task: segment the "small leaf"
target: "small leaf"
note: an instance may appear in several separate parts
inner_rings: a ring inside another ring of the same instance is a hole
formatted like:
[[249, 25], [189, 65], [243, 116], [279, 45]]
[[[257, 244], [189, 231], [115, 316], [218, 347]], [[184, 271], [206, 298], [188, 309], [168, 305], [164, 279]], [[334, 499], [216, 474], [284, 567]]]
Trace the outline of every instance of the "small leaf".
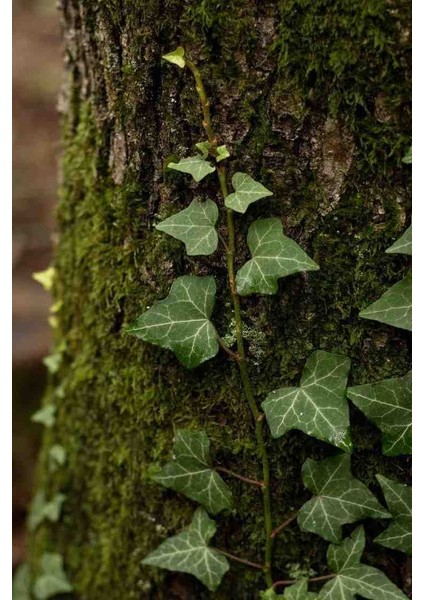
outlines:
[[180, 160], [178, 163], [172, 162], [167, 165], [167, 168], [190, 174], [196, 182], [200, 182], [204, 177], [211, 173], [215, 171], [215, 167], [213, 166], [200, 155], [197, 155], [192, 157], [188, 157]]
[[225, 557], [218, 551], [210, 548], [208, 544], [216, 532], [216, 524], [202, 508], [198, 508], [194, 514], [191, 524], [181, 533], [165, 541], [154, 551], [143, 560], [143, 564], [191, 574], [201, 581], [210, 591], [215, 591], [219, 585], [225, 573], [230, 569]]
[[383, 432], [383, 454], [390, 456], [412, 453], [412, 373], [410, 372], [404, 377], [385, 380], [371, 384], [359, 385], [347, 389], [348, 398]]
[[66, 575], [63, 568], [63, 559], [61, 555], [54, 553], [43, 553], [41, 560], [41, 568], [42, 574], [36, 579], [34, 587], [34, 595], [37, 600], [46, 600], [55, 596], [56, 595], [72, 592], [73, 588]]
[[194, 199], [187, 208], [166, 219], [155, 227], [157, 229], [166, 233], [179, 240], [183, 241], [186, 246], [188, 256], [205, 255], [209, 255], [216, 251], [218, 243], [218, 236], [215, 226], [218, 219], [218, 209], [215, 203], [211, 200], [207, 200], [202, 203]]
[[66, 461], [66, 451], [62, 446], [58, 444], [53, 444], [50, 448], [48, 452], [48, 456], [49, 470], [52, 472], [56, 471], [60, 467], [64, 465]]
[[244, 214], [249, 206], [251, 204], [262, 198], [273, 195], [270, 191], [261, 184], [245, 173], [237, 172], [232, 178], [232, 184], [235, 190], [235, 192], [228, 195], [225, 200], [225, 205], [229, 208], [237, 212]]
[[185, 52], [183, 47], [180, 46], [175, 50], [162, 56], [163, 59], [182, 68], [184, 68], [186, 64], [185, 61], [184, 56]]
[[24, 563], [17, 568], [13, 578], [12, 589], [12, 600], [31, 600], [31, 595], [30, 591], [31, 585], [30, 568], [28, 564]]
[[412, 147], [411, 145], [402, 159], [402, 162], [405, 164], [412, 164]]
[[31, 417], [31, 421], [37, 423], [41, 424], [49, 428], [53, 426], [55, 422], [56, 416], [57, 407], [52, 404], [48, 404], [35, 412]]
[[330, 545], [327, 555], [328, 563], [337, 576], [325, 584], [319, 594], [319, 600], [354, 600], [357, 596], [373, 600], [408, 600], [404, 593], [388, 579], [384, 573], [377, 569], [359, 562], [365, 546], [365, 536], [363, 527], [359, 527], [339, 545]]
[[346, 454], [342, 454], [320, 461], [306, 460], [302, 468], [302, 476], [304, 484], [315, 496], [302, 506], [298, 514], [298, 522], [302, 530], [318, 534], [325, 539], [331, 542], [339, 542], [342, 537], [342, 525], [356, 522], [364, 517], [379, 518], [389, 518], [390, 514], [382, 507], [374, 496], [363, 483], [353, 477], [350, 470], [350, 457]]
[[230, 153], [225, 145], [222, 145], [217, 147], [217, 156], [216, 158], [217, 162], [224, 160], [230, 156]]
[[175, 280], [167, 298], [154, 304], [149, 310], [136, 319], [127, 331], [143, 340], [173, 351], [181, 362], [188, 368], [192, 368], [215, 356], [219, 349], [216, 332], [210, 320], [215, 300], [216, 285], [213, 277], [182, 276]]
[[349, 412], [346, 397], [346, 387], [350, 364], [349, 358], [320, 350], [313, 353], [307, 360], [299, 387], [281, 388], [270, 393], [262, 404], [273, 438], [279, 438], [291, 429], [299, 429], [307, 434], [332, 444], [346, 451], [351, 451], [351, 444], [349, 430]]
[[201, 503], [210, 513], [216, 514], [225, 509], [231, 507], [231, 492], [220, 476], [212, 469], [209, 451], [210, 445], [209, 440], [205, 433], [186, 430], [177, 430], [174, 448], [174, 459], [167, 464], [159, 474], [154, 477], [155, 481], [161, 484], [184, 494], [191, 499]]
[[402, 254], [412, 255], [412, 224], [397, 241], [385, 251], [387, 252], [385, 253]]
[[253, 293], [266, 294], [275, 294], [278, 290], [278, 279], [302, 271], [314, 271], [319, 269], [318, 265], [308, 257], [298, 244], [283, 234], [283, 228], [279, 219], [269, 218], [256, 221], [250, 226], [247, 241], [252, 257], [238, 272], [236, 278], [237, 290], [240, 295], [248, 295]]
[[62, 363], [62, 354], [60, 353], [56, 353], [51, 355], [50, 355], [42, 359], [43, 364], [46, 366], [49, 373], [54, 374], [58, 372]]
[[57, 494], [49, 501], [46, 500], [44, 491], [39, 491], [34, 497], [32, 502], [28, 518], [28, 529], [33, 532], [45, 519], [53, 523], [58, 521], [61, 515], [62, 507], [66, 497], [64, 494]]
[[381, 475], [377, 475], [377, 478], [383, 491], [387, 505], [392, 515], [393, 519], [388, 528], [374, 540], [376, 542], [386, 547], [404, 552], [410, 556], [412, 553], [412, 487], [398, 483], [386, 478]]
[[196, 148], [198, 148], [198, 150], [200, 150], [203, 159], [204, 159], [208, 156], [209, 152], [211, 146], [209, 141], [204, 141], [195, 144]]
[[45, 291], [51, 291], [52, 290], [55, 274], [55, 267], [48, 267], [46, 270], [38, 272], [33, 273], [32, 276], [34, 280], [41, 284]]
[[359, 316], [365, 319], [375, 320], [396, 327], [412, 331], [412, 278], [410, 272], [403, 280], [397, 283], [390, 288], [376, 301], [368, 307], [359, 313]]
[[304, 579], [299, 581], [295, 584], [285, 588], [283, 596], [280, 595], [275, 597], [284, 600], [309, 600], [318, 599], [318, 594], [308, 591], [308, 579]]

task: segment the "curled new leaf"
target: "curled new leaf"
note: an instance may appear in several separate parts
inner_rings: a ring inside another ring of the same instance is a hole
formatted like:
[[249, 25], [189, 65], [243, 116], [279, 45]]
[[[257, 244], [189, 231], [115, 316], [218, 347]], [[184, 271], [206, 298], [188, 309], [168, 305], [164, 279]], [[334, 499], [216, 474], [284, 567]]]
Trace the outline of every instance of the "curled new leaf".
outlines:
[[412, 280], [411, 273], [407, 273], [409, 274], [401, 281], [397, 283], [390, 288], [376, 301], [368, 307], [360, 312], [359, 316], [365, 319], [375, 320], [396, 327], [412, 331]]
[[216, 250], [218, 243], [218, 236], [215, 226], [218, 219], [218, 209], [215, 203], [211, 200], [207, 200], [202, 203], [194, 199], [187, 208], [168, 218], [156, 226], [157, 229], [166, 233], [179, 240], [183, 241], [186, 246], [188, 256], [205, 255], [210, 255]]
[[359, 385], [347, 389], [348, 398], [383, 432], [383, 453], [389, 456], [412, 453], [412, 373], [410, 372], [404, 377], [385, 380], [371, 384]]
[[173, 351], [181, 362], [188, 368], [192, 368], [215, 356], [219, 350], [219, 346], [215, 329], [210, 320], [215, 300], [216, 285], [213, 277], [182, 276], [175, 280], [167, 298], [154, 304], [149, 310], [136, 319], [127, 331], [143, 340]]
[[278, 289], [278, 279], [294, 273], [305, 271], [314, 271], [319, 269], [318, 265], [312, 260], [307, 255], [297, 243], [284, 235], [282, 225], [279, 219], [270, 218], [256, 221], [250, 226], [247, 241], [252, 257], [238, 272], [236, 278], [237, 290], [240, 295], [246, 295], [254, 293], [265, 294], [275, 294]]
[[200, 155], [197, 155], [192, 157], [188, 157], [180, 160], [178, 163], [170, 162], [167, 166], [167, 168], [178, 171], [186, 173], [191, 174], [193, 178], [196, 182], [199, 182], [205, 177], [209, 174], [215, 171], [215, 167], [213, 166]]
[[318, 534], [325, 539], [332, 542], [339, 542], [342, 537], [342, 525], [355, 522], [365, 517], [378, 518], [390, 518], [390, 514], [382, 507], [374, 496], [363, 483], [353, 477], [350, 470], [350, 457], [346, 454], [341, 454], [321, 461], [307, 460], [302, 467], [302, 476], [304, 484], [315, 496], [302, 506], [298, 514], [298, 522], [302, 530]]
[[215, 591], [229, 568], [226, 558], [215, 549], [211, 549], [208, 545], [216, 531], [216, 525], [203, 509], [199, 507], [194, 514], [191, 524], [181, 533], [165, 541], [154, 551], [143, 560], [143, 564], [191, 574], [201, 581], [210, 591]]
[[298, 429], [310, 435], [339, 447], [346, 451], [351, 451], [351, 444], [349, 430], [349, 412], [346, 397], [346, 390], [347, 378], [351, 362], [346, 357], [320, 350], [313, 353], [307, 360], [299, 387], [289, 387], [276, 390], [270, 393], [262, 404], [273, 438], [279, 438], [291, 429]]
[[181, 68], [184, 68], [186, 63], [185, 62], [184, 56], [185, 52], [183, 47], [179, 46], [177, 49], [169, 53], [165, 54], [162, 58], [167, 61], [173, 64], [175, 64]]
[[330, 545], [327, 555], [328, 563], [336, 576], [324, 585], [319, 594], [319, 598], [323, 600], [353, 600], [358, 596], [372, 600], [408, 600], [400, 589], [396, 586], [379, 570], [370, 566], [362, 564], [360, 560], [365, 546], [365, 536], [363, 528], [359, 527], [347, 538], [339, 545]]
[[402, 551], [410, 555], [412, 554], [412, 487], [398, 483], [386, 478], [381, 475], [377, 475], [377, 478], [383, 491], [386, 503], [392, 515], [393, 519], [386, 530], [377, 537], [374, 541], [386, 547]]
[[261, 184], [245, 173], [237, 172], [232, 178], [232, 182], [235, 192], [228, 195], [225, 200], [225, 205], [229, 208], [240, 213], [245, 213], [249, 205], [264, 197], [271, 196], [272, 192], [270, 191]]
[[174, 454], [174, 459], [167, 464], [159, 474], [154, 477], [155, 480], [165, 486], [182, 493], [201, 504], [210, 512], [215, 514], [231, 506], [231, 492], [220, 476], [212, 469], [209, 450], [210, 444], [207, 435], [203, 432], [197, 432], [186, 430], [178, 430], [175, 437]]

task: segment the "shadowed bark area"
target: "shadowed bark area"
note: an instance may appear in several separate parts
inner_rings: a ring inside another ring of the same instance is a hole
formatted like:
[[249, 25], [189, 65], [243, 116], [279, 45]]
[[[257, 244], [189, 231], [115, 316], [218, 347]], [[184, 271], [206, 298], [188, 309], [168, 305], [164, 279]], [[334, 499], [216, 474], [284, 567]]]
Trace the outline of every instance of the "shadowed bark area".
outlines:
[[[409, 224], [410, 168], [400, 163], [410, 140], [409, 2], [402, 0], [287, 0], [283, 1], [159, 0], [62, 0], [66, 77], [62, 99], [64, 153], [58, 219], [60, 237], [56, 254], [55, 301], [61, 301], [55, 348], [63, 354], [60, 370], [52, 376], [46, 401], [54, 401], [59, 409], [55, 426], [45, 434], [37, 485], [49, 494], [61, 491], [67, 495], [60, 523], [42, 525], [31, 539], [31, 561], [36, 571], [43, 550], [61, 552], [77, 598], [92, 600], [239, 598], [253, 599], [264, 586], [260, 573], [233, 564], [217, 593], [210, 594], [190, 576], [141, 567], [142, 557], [190, 521], [195, 504], [151, 482], [149, 473], [170, 458], [175, 427], [203, 428], [209, 434], [217, 464], [257, 480], [260, 470], [251, 419], [235, 367], [224, 353], [195, 370], [186, 371], [169, 352], [143, 343], [123, 332], [126, 326], [156, 300], [166, 296], [173, 280], [184, 273], [214, 274], [220, 289], [213, 318], [222, 336], [232, 332], [233, 324], [223, 251], [208, 257], [187, 258], [181, 243], [153, 229], [158, 220], [187, 206], [195, 198], [216, 198], [218, 188], [212, 176], [195, 185], [188, 176], [162, 170], [167, 159], [186, 156], [204, 136], [200, 124], [200, 109], [190, 73], [161, 62], [161, 55], [180, 45], [200, 64], [211, 100], [215, 128], [231, 151], [230, 171], [245, 170], [273, 191], [273, 196], [252, 206], [245, 217], [237, 217], [239, 267], [248, 257], [244, 236], [254, 218], [280, 216], [285, 230], [320, 266], [320, 271], [282, 279], [277, 296], [242, 299], [251, 372], [259, 403], [273, 388], [297, 384], [307, 356], [316, 348], [347, 354], [352, 360], [351, 385], [407, 373], [409, 365], [409, 334], [359, 317], [357, 313], [407, 272], [408, 259], [383, 253]], [[267, 439], [270, 449], [275, 526], [289, 517], [309, 496], [301, 484], [300, 469], [304, 459], [328, 456], [335, 449], [295, 431], [278, 440]], [[217, 517], [218, 531], [214, 545], [256, 562], [262, 560], [263, 542], [261, 490], [228, 480], [236, 500], [231, 514]], [[381, 434], [352, 407], [354, 451], [353, 473], [378, 493], [376, 473], [408, 482], [409, 460], [381, 456]], [[287, 578], [297, 571], [324, 573], [326, 543], [316, 536], [300, 533], [294, 522], [275, 543], [275, 577]], [[366, 561], [384, 570], [394, 582], [408, 591], [408, 568], [403, 555], [369, 543]], [[67, 467], [52, 475], [47, 468], [47, 449], [58, 442], [67, 450]], [[367, 525], [370, 541], [382, 528], [381, 522]], [[226, 236], [224, 218], [219, 231]]]

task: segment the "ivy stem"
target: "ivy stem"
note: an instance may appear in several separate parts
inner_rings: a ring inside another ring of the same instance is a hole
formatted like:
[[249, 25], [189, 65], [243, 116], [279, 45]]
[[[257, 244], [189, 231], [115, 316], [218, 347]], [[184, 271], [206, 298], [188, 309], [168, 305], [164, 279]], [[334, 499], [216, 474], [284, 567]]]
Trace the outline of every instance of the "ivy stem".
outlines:
[[[272, 516], [270, 486], [270, 472], [269, 461], [263, 434], [263, 415], [258, 409], [253, 392], [247, 365], [243, 334], [243, 322], [239, 295], [236, 288], [235, 271], [236, 240], [234, 212], [227, 207], [227, 220], [228, 242], [226, 246], [228, 280], [233, 304], [234, 311], [238, 358], [237, 362], [239, 369], [245, 396], [253, 417], [258, 450], [262, 462], [263, 484], [262, 488], [263, 497], [265, 539], [265, 562], [261, 567], [264, 571], [266, 582], [269, 588], [272, 584], [272, 550], [273, 540], [271, 536], [273, 527], [272, 522]], [[185, 63], [194, 76], [197, 91], [202, 108], [203, 116], [202, 124], [206, 132], [210, 146], [209, 151], [213, 156], [217, 157], [217, 138], [213, 131], [210, 113], [210, 103], [205, 90], [200, 71], [190, 60], [186, 59]], [[223, 164], [216, 165], [217, 173], [224, 202], [228, 194], [226, 169]]]
[[256, 486], [263, 488], [264, 486], [264, 482], [248, 478], [244, 476], [238, 474], [223, 467], [215, 467], [215, 471], [217, 471], [223, 473], [240, 480], [240, 481]]
[[250, 561], [246, 559], [244, 559], [232, 554], [219, 548], [213, 548], [230, 559], [241, 564], [257, 569], [262, 570], [264, 569], [264, 565]]
[[271, 538], [275, 538], [276, 537], [288, 526], [297, 518], [297, 513], [290, 517], [273, 530], [271, 534]]
[[[316, 583], [333, 579], [336, 577], [336, 574], [328, 574], [330, 575], [326, 575], [315, 577], [309, 578], [308, 581], [310, 583]], [[292, 585], [298, 582], [296, 581], [298, 580], [281, 580], [274, 582], [272, 586], [274, 588]]]

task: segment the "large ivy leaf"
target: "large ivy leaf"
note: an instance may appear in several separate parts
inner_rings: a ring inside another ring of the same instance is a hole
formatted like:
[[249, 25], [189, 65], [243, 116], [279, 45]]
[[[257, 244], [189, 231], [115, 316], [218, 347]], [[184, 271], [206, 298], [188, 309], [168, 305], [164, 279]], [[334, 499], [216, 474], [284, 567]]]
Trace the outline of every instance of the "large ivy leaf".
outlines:
[[215, 299], [216, 285], [213, 277], [182, 276], [176, 279], [173, 283], [168, 297], [161, 301], [156, 302], [149, 310], [136, 319], [127, 331], [143, 340], [173, 351], [181, 362], [188, 368], [193, 368], [216, 355], [219, 349], [216, 333], [214, 327], [209, 319], [213, 309]]
[[390, 288], [376, 301], [368, 307], [359, 313], [359, 316], [366, 319], [375, 320], [396, 327], [412, 331], [412, 280], [411, 273], [407, 273], [409, 274], [401, 281], [397, 283]]
[[387, 252], [385, 253], [402, 254], [412, 255], [412, 224], [397, 241], [385, 251]]
[[278, 289], [278, 279], [300, 271], [314, 271], [319, 269], [318, 265], [311, 259], [307, 255], [297, 243], [284, 235], [282, 225], [279, 219], [273, 218], [256, 220], [249, 228], [247, 241], [252, 257], [238, 272], [236, 278], [237, 290], [240, 295], [246, 295], [254, 293], [265, 294], [275, 294]]
[[271, 196], [272, 192], [270, 191], [261, 184], [245, 173], [237, 172], [232, 178], [232, 184], [236, 192], [230, 194], [226, 197], [225, 204], [228, 208], [240, 213], [245, 213], [249, 205], [264, 197]]
[[312, 499], [305, 503], [298, 513], [298, 522], [302, 530], [318, 534], [325, 539], [331, 542], [339, 542], [342, 537], [342, 525], [355, 522], [365, 517], [378, 518], [389, 518], [390, 514], [382, 507], [374, 496], [363, 483], [353, 477], [350, 470], [350, 455], [342, 454], [319, 461], [307, 459], [302, 468], [302, 476], [304, 484], [314, 495]]
[[44, 490], [41, 490], [34, 496], [28, 517], [28, 529], [31, 531], [35, 530], [42, 521], [47, 520], [51, 522], [56, 522], [59, 520], [61, 513], [63, 504], [66, 498], [65, 494], [56, 494], [51, 500], [47, 501]]
[[73, 588], [66, 575], [63, 568], [63, 559], [61, 555], [54, 553], [43, 553], [41, 560], [41, 569], [42, 573], [36, 580], [34, 586], [34, 595], [37, 600], [46, 600], [57, 595], [72, 592]]
[[412, 487], [398, 483], [386, 478], [381, 475], [377, 475], [377, 478], [383, 491], [387, 505], [392, 515], [393, 519], [388, 528], [374, 540], [380, 544], [386, 547], [402, 551], [410, 555], [412, 554]]
[[13, 578], [12, 589], [12, 600], [31, 600], [31, 595], [30, 591], [31, 585], [31, 577], [30, 568], [28, 564], [24, 563], [17, 568]]
[[195, 155], [195, 156], [182, 159], [177, 163], [171, 162], [167, 165], [167, 168], [190, 174], [196, 182], [200, 182], [204, 177], [211, 173], [215, 171], [215, 167], [213, 166], [200, 155]]
[[210, 512], [215, 514], [231, 506], [231, 492], [220, 476], [212, 468], [209, 450], [210, 446], [209, 439], [205, 433], [186, 430], [177, 430], [174, 447], [174, 457], [154, 479], [163, 485], [182, 493], [201, 504]]
[[212, 591], [216, 590], [229, 567], [227, 560], [219, 551], [210, 548], [208, 544], [216, 532], [216, 525], [203, 509], [199, 507], [194, 514], [191, 524], [181, 533], [165, 541], [154, 551], [143, 560], [143, 564], [155, 566], [171, 570], [192, 574]]
[[389, 456], [412, 453], [412, 374], [410, 371], [405, 377], [388, 379], [371, 384], [359, 385], [347, 389], [348, 398], [383, 432], [383, 453]]
[[194, 199], [187, 208], [168, 218], [156, 226], [156, 229], [162, 231], [183, 242], [186, 246], [188, 256], [203, 255], [210, 255], [216, 250], [218, 243], [218, 236], [215, 226], [218, 219], [218, 209], [215, 203], [211, 200], [207, 200], [203, 203]]
[[262, 404], [273, 438], [279, 438], [291, 429], [298, 429], [321, 440], [328, 442], [346, 451], [351, 451], [351, 445], [349, 427], [349, 412], [346, 397], [346, 386], [350, 363], [348, 358], [335, 354], [318, 350], [309, 357], [306, 363], [299, 387], [291, 387], [278, 389], [270, 393]]
[[320, 600], [354, 600], [357, 596], [371, 600], [408, 600], [400, 589], [396, 586], [379, 570], [359, 562], [365, 546], [365, 536], [363, 528], [359, 527], [347, 538], [339, 545], [330, 545], [327, 555], [328, 562], [336, 577], [325, 584], [319, 594]]

